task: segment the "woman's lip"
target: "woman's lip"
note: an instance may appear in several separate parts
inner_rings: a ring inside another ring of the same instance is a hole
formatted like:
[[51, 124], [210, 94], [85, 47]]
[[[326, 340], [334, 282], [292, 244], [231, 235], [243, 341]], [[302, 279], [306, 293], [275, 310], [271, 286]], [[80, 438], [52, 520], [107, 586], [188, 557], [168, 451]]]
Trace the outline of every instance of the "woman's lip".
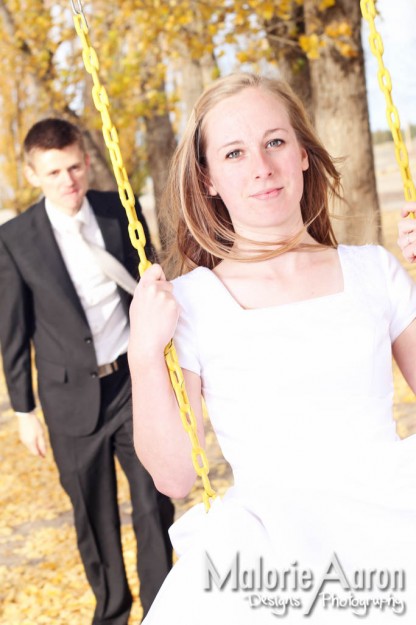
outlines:
[[272, 188], [274, 189], [264, 190], [252, 195], [251, 197], [258, 199], [270, 199], [275, 197], [279, 194], [282, 189], [283, 188]]

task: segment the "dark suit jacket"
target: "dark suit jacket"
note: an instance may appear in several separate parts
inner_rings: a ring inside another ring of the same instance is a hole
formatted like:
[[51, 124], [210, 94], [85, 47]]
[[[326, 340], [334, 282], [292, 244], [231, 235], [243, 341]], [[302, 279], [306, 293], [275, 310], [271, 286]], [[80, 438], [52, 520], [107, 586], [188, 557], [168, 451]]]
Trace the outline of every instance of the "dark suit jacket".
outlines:
[[[35, 408], [31, 361], [31, 347], [34, 346], [36, 367], [38, 374], [38, 393], [48, 427], [58, 432], [76, 436], [86, 435], [96, 428], [100, 407], [100, 381], [97, 375], [97, 364], [91, 332], [83, 309], [63, 260], [46, 213], [44, 199], [0, 228], [0, 337], [5, 375], [12, 407], [15, 411], [27, 412]], [[117, 193], [90, 191], [87, 196], [95, 214], [107, 248], [128, 270], [135, 279], [138, 274], [138, 257], [130, 242], [128, 231], [128, 220]], [[138, 219], [143, 223], [147, 242], [147, 253], [152, 259], [149, 232], [138, 204], [136, 205]], [[119, 293], [127, 314], [131, 299], [130, 295], [119, 288]]]

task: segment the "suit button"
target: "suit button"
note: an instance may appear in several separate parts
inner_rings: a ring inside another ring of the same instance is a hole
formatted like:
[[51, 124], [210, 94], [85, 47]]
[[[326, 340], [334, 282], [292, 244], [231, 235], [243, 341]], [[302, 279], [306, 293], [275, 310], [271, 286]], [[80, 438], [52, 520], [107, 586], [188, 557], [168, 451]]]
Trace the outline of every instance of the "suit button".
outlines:
[[97, 378], [98, 376], [98, 372], [94, 371], [95, 372], [91, 372], [90, 375], [91, 378]]
[[84, 340], [86, 344], [91, 344], [92, 342], [92, 338], [90, 337], [86, 337]]

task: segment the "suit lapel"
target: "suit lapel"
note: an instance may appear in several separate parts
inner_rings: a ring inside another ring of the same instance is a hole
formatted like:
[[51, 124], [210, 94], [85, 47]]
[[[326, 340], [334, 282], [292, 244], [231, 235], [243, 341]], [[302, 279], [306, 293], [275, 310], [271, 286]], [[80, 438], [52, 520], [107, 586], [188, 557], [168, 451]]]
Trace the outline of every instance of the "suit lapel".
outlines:
[[[98, 201], [94, 194], [87, 193], [87, 197], [93, 210], [102, 233], [106, 249], [110, 253], [122, 264], [126, 266], [125, 250], [123, 244], [123, 239], [121, 229], [120, 220], [112, 214], [106, 205]], [[119, 295], [126, 313], [128, 314], [129, 308], [131, 301], [131, 295], [117, 285]], [[123, 210], [122, 205], [119, 210]]]
[[37, 264], [43, 266], [42, 273], [45, 277], [51, 275], [51, 285], [62, 291], [75, 307], [77, 311], [87, 323], [86, 315], [62, 257], [59, 247], [54, 236], [52, 227], [46, 212], [44, 198], [38, 204], [33, 214], [34, 220], [32, 232], [32, 246]]
[[102, 233], [106, 249], [110, 253], [122, 263], [124, 262], [123, 255], [123, 246], [119, 220], [113, 216], [101, 202], [97, 202], [95, 197], [87, 194], [88, 199], [96, 217], [99, 226]]

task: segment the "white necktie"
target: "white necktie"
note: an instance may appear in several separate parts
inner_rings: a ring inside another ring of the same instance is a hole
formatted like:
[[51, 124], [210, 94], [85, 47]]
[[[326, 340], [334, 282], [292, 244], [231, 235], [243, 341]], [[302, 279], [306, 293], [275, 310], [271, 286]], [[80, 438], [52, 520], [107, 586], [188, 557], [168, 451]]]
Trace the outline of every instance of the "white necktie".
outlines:
[[109, 278], [128, 293], [133, 294], [138, 283], [134, 279], [121, 263], [111, 254], [105, 249], [91, 242], [84, 236], [83, 229], [83, 223], [75, 219], [74, 224], [83, 241], [89, 248], [101, 270]]

